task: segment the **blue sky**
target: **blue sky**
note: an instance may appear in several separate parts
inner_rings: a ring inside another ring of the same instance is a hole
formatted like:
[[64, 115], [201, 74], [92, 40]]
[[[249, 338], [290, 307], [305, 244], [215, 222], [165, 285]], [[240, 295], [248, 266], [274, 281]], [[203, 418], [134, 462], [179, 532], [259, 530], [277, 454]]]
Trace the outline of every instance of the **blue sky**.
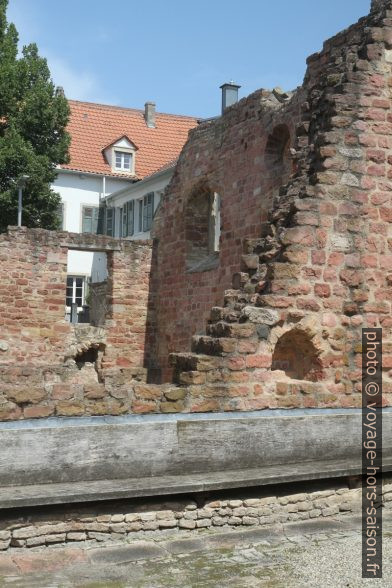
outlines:
[[179, 0], [10, 0], [8, 16], [18, 27], [22, 44], [36, 41], [42, 55], [47, 57], [55, 83], [64, 86], [68, 98], [142, 108], [146, 100], [156, 101], [158, 111], [207, 117], [217, 115], [220, 107], [220, 84], [232, 79], [241, 85], [240, 95], [244, 96], [261, 87], [292, 89], [301, 83], [304, 75], [306, 56], [321, 49], [323, 41], [354, 22], [369, 11], [370, 0], [199, 0], [195, 2]]

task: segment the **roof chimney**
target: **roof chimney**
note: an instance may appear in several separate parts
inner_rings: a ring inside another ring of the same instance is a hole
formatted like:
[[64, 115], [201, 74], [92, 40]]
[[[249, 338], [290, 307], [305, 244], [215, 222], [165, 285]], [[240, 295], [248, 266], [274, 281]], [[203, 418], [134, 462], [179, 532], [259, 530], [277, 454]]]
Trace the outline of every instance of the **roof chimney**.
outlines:
[[242, 87], [238, 85], [231, 81], [228, 83], [226, 83], [221, 86], [220, 87], [222, 91], [222, 114], [224, 113], [225, 109], [229, 107], [238, 102], [238, 90]]
[[146, 123], [148, 128], [155, 128], [156, 124], [155, 123], [155, 114], [156, 104], [153, 102], [146, 102], [145, 105], [145, 113], [144, 115]]
[[61, 86], [57, 86], [55, 92], [56, 96], [60, 96], [65, 97], [65, 95], [64, 88]]

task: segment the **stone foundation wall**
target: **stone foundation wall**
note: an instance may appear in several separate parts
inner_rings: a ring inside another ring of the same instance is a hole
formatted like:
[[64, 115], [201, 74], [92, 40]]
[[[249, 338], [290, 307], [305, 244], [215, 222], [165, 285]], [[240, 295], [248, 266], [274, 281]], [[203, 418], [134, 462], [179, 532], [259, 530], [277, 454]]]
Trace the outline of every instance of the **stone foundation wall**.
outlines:
[[[190, 499], [171, 500], [159, 503], [149, 502], [134, 504], [130, 503], [106, 506], [85, 507], [81, 512], [73, 510], [44, 512], [26, 515], [20, 512], [15, 515], [10, 512], [0, 520], [0, 550], [6, 550], [11, 547], [17, 548], [85, 541], [102, 542], [112, 540], [118, 540], [130, 535], [142, 536], [147, 532], [159, 532], [167, 529], [192, 531], [196, 529], [252, 527], [270, 525], [293, 521], [342, 517], [352, 514], [360, 515], [361, 509], [362, 489], [349, 489], [342, 483], [327, 484], [327, 489], [318, 490], [314, 486], [306, 491], [290, 491], [278, 488], [274, 495], [265, 495], [265, 491], [253, 491], [247, 498], [245, 490], [242, 494], [217, 496], [204, 500], [200, 496], [198, 502]], [[392, 479], [384, 481], [384, 507], [389, 510], [392, 508]]]

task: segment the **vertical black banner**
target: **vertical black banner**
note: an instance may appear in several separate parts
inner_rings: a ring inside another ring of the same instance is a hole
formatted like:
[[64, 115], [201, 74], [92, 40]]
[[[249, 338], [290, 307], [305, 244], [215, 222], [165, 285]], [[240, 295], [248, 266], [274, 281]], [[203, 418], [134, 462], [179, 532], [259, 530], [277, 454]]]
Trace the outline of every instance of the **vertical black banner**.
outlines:
[[382, 578], [382, 329], [372, 329], [368, 328], [362, 330], [362, 578]]

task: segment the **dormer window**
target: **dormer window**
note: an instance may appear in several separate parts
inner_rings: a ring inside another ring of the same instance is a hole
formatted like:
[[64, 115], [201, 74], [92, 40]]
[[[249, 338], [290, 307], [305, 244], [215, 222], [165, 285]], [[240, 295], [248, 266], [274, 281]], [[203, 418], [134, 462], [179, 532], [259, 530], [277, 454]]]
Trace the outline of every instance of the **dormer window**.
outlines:
[[116, 170], [121, 171], [130, 172], [132, 168], [132, 154], [130, 153], [115, 150], [115, 166]]
[[132, 175], [135, 175], [135, 158], [137, 147], [128, 137], [122, 136], [113, 143], [104, 148], [103, 152], [105, 157], [113, 172]]

